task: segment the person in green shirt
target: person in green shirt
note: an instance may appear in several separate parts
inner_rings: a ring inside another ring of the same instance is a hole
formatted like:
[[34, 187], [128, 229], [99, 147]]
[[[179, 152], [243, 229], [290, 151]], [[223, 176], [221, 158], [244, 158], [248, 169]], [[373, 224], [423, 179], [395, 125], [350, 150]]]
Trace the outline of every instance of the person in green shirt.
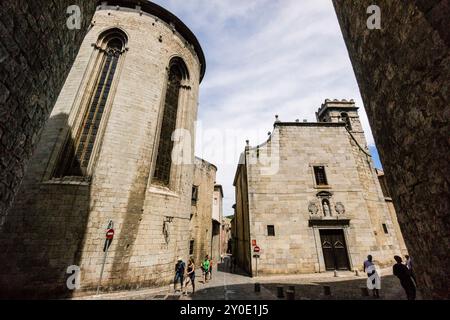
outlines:
[[206, 256], [202, 263], [201, 268], [202, 266], [203, 279], [203, 283], [206, 283], [207, 281], [207, 275], [209, 274], [210, 270], [210, 264], [209, 257], [207, 254]]

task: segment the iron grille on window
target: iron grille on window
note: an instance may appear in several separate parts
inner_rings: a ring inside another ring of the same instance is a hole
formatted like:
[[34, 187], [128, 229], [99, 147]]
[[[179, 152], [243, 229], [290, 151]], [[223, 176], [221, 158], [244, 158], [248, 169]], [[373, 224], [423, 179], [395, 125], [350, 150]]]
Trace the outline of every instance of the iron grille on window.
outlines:
[[317, 186], [318, 185], [328, 185], [324, 166], [315, 166], [314, 169], [314, 173]]

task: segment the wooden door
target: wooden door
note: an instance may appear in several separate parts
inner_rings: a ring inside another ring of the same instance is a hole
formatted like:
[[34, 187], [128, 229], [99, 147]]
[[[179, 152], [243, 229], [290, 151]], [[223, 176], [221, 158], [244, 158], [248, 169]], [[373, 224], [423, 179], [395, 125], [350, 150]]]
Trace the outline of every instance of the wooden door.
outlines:
[[342, 229], [323, 229], [325, 230], [320, 230], [320, 234], [324, 259], [326, 270], [348, 270], [350, 269], [347, 250], [345, 240], [344, 234]]

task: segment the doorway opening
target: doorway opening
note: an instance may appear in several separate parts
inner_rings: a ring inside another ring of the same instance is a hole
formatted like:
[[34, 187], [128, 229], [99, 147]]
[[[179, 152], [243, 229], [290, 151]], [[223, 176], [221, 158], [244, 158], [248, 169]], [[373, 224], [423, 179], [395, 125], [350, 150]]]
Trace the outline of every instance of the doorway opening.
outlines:
[[345, 241], [344, 233], [343, 229], [321, 229], [320, 232], [321, 243], [325, 265], [326, 270], [350, 270], [347, 247]]

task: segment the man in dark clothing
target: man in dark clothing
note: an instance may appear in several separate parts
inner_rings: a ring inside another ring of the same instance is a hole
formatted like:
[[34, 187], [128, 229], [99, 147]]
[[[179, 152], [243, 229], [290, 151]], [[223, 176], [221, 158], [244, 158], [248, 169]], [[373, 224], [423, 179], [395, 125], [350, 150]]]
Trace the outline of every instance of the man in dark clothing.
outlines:
[[408, 269], [410, 273], [411, 278], [413, 279], [416, 287], [417, 289], [417, 282], [414, 271], [413, 267], [413, 263], [412, 259], [409, 255], [405, 255], [406, 260], [405, 264]]
[[185, 263], [183, 262], [181, 257], [179, 257], [177, 263], [175, 267], [174, 290], [176, 292], [177, 281], [178, 282], [179, 280], [181, 286], [180, 291], [184, 290], [183, 289], [183, 284], [185, 269]]
[[411, 278], [410, 273], [407, 267], [402, 263], [402, 259], [398, 256], [394, 256], [394, 260], [395, 259], [397, 263], [393, 266], [393, 274], [399, 278], [400, 282], [406, 293], [408, 301], [409, 300], [415, 300], [416, 296], [416, 288], [412, 279]]

